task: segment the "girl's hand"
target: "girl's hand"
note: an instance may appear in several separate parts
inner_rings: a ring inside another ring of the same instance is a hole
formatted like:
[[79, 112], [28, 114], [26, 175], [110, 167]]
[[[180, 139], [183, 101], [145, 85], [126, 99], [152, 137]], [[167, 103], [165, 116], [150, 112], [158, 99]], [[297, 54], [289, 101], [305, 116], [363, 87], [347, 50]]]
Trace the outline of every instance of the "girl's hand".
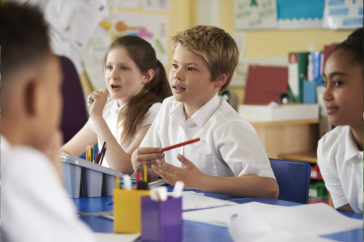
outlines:
[[108, 96], [108, 92], [106, 88], [98, 90], [97, 90], [92, 93], [88, 96], [88, 103], [90, 106], [89, 113], [91, 118], [102, 117], [104, 107], [107, 101]]
[[204, 174], [190, 161], [180, 154], [178, 154], [177, 156], [178, 160], [185, 166], [182, 168], [176, 167], [160, 160], [157, 160], [156, 164], [152, 165], [154, 172], [160, 176], [169, 184], [174, 186], [177, 181], [183, 181], [186, 189], [196, 189], [201, 179]]

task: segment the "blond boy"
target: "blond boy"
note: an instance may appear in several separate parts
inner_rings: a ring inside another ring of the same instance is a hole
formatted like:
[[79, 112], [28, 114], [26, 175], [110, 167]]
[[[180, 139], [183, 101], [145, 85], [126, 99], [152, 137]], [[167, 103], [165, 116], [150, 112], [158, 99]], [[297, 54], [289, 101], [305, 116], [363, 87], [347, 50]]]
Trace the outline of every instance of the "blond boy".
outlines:
[[[203, 190], [204, 191], [246, 197], [264, 197], [277, 198], [278, 188], [268, 157], [252, 126], [246, 121], [225, 101], [217, 95], [218, 92], [224, 90], [229, 84], [238, 60], [239, 53], [236, 44], [229, 34], [217, 27], [203, 26], [197, 26], [173, 36], [174, 51], [169, 78], [170, 85], [174, 97], [167, 98], [163, 103], [156, 119], [138, 149], [133, 154], [132, 159], [134, 170], [146, 163], [152, 167], [155, 175], [159, 175], [167, 182], [173, 186], [178, 179], [184, 182], [186, 188]], [[162, 153], [162, 148], [197, 137], [202, 141], [168, 151]]]

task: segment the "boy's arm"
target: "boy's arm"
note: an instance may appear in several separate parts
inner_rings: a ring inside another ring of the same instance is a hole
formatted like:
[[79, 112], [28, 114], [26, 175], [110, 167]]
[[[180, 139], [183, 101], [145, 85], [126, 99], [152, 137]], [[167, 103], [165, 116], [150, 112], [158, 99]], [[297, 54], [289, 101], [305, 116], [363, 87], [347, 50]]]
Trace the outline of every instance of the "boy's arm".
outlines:
[[204, 174], [190, 161], [180, 154], [176, 158], [185, 166], [182, 168], [175, 167], [160, 160], [157, 160], [157, 164], [152, 165], [154, 171], [164, 179], [168, 184], [174, 185], [179, 180], [185, 182], [185, 188], [202, 190], [208, 192], [227, 194], [227, 195], [245, 197], [256, 197], [277, 198], [279, 189], [276, 180], [272, 178], [262, 177], [255, 175], [248, 175], [236, 177], [218, 177]]

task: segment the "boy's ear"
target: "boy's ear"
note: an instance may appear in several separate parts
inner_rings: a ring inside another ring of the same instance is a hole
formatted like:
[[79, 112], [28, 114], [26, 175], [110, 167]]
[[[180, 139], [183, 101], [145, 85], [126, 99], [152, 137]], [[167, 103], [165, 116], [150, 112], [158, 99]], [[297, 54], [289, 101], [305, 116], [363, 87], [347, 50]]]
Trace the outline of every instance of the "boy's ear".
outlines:
[[149, 82], [154, 78], [155, 72], [153, 69], [149, 69], [148, 71], [143, 74], [143, 76], [142, 83], [145, 84]]
[[226, 82], [229, 76], [229, 73], [221, 73], [223, 74], [219, 74], [214, 83], [215, 87], [220, 89]]
[[42, 101], [41, 94], [41, 87], [39, 82], [36, 78], [32, 78], [27, 81], [26, 82], [24, 88], [24, 98], [23, 100], [26, 113], [28, 116], [32, 116], [36, 115], [39, 110]]

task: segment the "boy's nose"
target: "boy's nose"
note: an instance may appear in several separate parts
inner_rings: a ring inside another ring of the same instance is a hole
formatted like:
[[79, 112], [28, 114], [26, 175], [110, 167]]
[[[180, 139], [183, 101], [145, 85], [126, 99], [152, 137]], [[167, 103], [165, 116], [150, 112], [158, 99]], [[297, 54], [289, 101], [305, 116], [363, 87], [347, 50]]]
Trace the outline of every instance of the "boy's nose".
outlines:
[[182, 80], [182, 75], [183, 77], [182, 72], [182, 70], [180, 69], [176, 70], [175, 71], [173, 77], [175, 79]]

